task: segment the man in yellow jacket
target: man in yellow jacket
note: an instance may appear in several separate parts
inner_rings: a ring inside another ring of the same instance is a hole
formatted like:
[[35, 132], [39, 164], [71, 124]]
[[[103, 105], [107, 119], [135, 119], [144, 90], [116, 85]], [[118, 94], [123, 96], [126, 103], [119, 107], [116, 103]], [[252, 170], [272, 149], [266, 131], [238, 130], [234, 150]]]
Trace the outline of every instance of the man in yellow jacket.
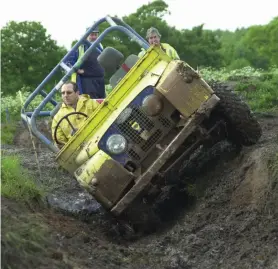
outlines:
[[[85, 94], [81, 95], [79, 94], [79, 90], [76, 83], [69, 81], [64, 84], [61, 88], [61, 91], [63, 102], [60, 109], [54, 117], [52, 123], [52, 136], [54, 140], [54, 135], [55, 129], [57, 125], [61, 118], [68, 114], [72, 112], [81, 112], [85, 114], [89, 117], [97, 107], [99, 104], [97, 100], [91, 99], [89, 95]], [[74, 131], [67, 120], [67, 119], [63, 119], [60, 124], [57, 131], [57, 139], [62, 145], [68, 142], [74, 133]], [[78, 129], [83, 125], [83, 123], [88, 118], [79, 114], [69, 115], [68, 119], [76, 131]]]
[[[160, 46], [163, 51], [172, 59], [175, 60], [180, 59], [178, 54], [174, 48], [168, 44], [166, 43], [160, 43], [161, 34], [159, 32], [156, 28], [152, 27], [148, 29], [146, 34], [146, 38], [151, 46], [152, 45]], [[140, 58], [145, 54], [145, 50], [143, 48], [142, 50], [137, 57], [141, 57]]]

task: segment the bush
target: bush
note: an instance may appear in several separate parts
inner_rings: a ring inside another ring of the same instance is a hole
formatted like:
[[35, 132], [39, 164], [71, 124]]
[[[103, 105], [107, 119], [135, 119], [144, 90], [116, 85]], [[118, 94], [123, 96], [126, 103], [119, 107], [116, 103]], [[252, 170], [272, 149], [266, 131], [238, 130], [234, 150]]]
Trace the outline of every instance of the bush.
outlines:
[[[30, 87], [26, 87], [21, 89], [21, 91], [16, 92], [16, 96], [12, 95], [5, 96], [1, 98], [1, 118], [2, 122], [5, 121], [9, 120], [10, 121], [19, 120], [22, 107], [22, 104], [26, 101], [30, 94]], [[36, 96], [35, 98], [30, 104], [27, 109], [27, 111], [32, 111], [42, 102], [43, 98], [42, 96]], [[49, 110], [49, 111], [53, 109], [54, 108], [52, 104], [48, 103], [43, 110], [45, 111]], [[56, 100], [58, 103], [61, 99], [61, 98], [60, 95]]]
[[228, 69], [224, 68], [217, 70], [210, 68], [206, 68], [201, 70], [201, 74], [203, 78], [207, 81], [231, 81], [236, 82], [236, 90], [250, 106], [252, 110], [260, 112], [278, 111], [278, 92], [277, 88], [278, 82], [278, 68], [274, 67], [271, 68], [267, 71], [250, 67], [246, 67], [229, 71]]
[[[256, 69], [248, 66], [243, 68], [230, 71], [226, 68], [222, 68], [218, 70], [211, 68], [205, 68], [200, 70], [200, 72], [203, 78], [208, 81], [214, 80], [219, 81], [224, 81], [243, 78], [249, 77], [247, 78], [258, 78], [262, 76], [264, 72], [262, 71], [264, 70]], [[276, 70], [275, 68], [272, 70]], [[271, 73], [273, 72], [275, 71], [271, 71]]]
[[[277, 99], [278, 90], [277, 92], [278, 78], [278, 68], [275, 66], [266, 71], [248, 66], [239, 69], [231, 70], [224, 68], [218, 70], [211, 68], [202, 68], [200, 72], [202, 76], [206, 81], [210, 81], [214, 80], [219, 81], [234, 81], [239, 84], [237, 88], [238, 92], [245, 98], [253, 110], [258, 111], [262, 111], [277, 110]], [[16, 96], [3, 96], [1, 102], [1, 115], [2, 123], [8, 120], [20, 119], [20, 114], [22, 102], [24, 102], [30, 94], [30, 88], [26, 87], [16, 93]], [[28, 108], [28, 111], [33, 110], [42, 102], [42, 96], [37, 96], [31, 103]], [[110, 84], [105, 85], [105, 89], [107, 96], [113, 90]], [[52, 110], [53, 106], [48, 103], [44, 110]], [[57, 96], [57, 101], [61, 101], [61, 96]], [[249, 91], [253, 87], [254, 91]]]
[[12, 122], [8, 124], [2, 124], [1, 127], [1, 143], [4, 144], [12, 144], [13, 142], [16, 130], [16, 123]]
[[271, 79], [267, 80], [261, 79], [256, 79], [249, 81], [239, 83], [237, 87], [237, 91], [245, 98], [251, 107], [255, 111], [278, 111], [278, 92], [277, 88], [278, 82], [278, 75], [274, 75]]

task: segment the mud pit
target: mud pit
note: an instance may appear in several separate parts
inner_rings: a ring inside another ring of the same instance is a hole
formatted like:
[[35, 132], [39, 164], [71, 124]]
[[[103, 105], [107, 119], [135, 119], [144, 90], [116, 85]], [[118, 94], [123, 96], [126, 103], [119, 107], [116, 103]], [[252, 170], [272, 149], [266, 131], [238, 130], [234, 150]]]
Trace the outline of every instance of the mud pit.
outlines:
[[[50, 254], [39, 258], [35, 267], [31, 264], [29, 268], [125, 268], [142, 268], [185, 269], [221, 268], [225, 269], [236, 268], [258, 268], [278, 269], [278, 175], [272, 168], [272, 161], [278, 150], [278, 117], [260, 118], [263, 129], [263, 135], [258, 144], [254, 146], [242, 149], [240, 154], [232, 147], [224, 143], [215, 148], [208, 162], [191, 164], [183, 173], [183, 177], [191, 182], [196, 199], [188, 205], [181, 209], [178, 217], [174, 220], [165, 222], [157, 232], [130, 242], [123, 239], [117, 234], [117, 223], [110, 220], [108, 216], [94, 203], [90, 207], [94, 209], [90, 212], [79, 204], [76, 210], [69, 211], [64, 207], [63, 213], [47, 209], [41, 210], [43, 220], [51, 230], [52, 248], [48, 250]], [[50, 186], [51, 191], [49, 197], [67, 197], [68, 201], [74, 201], [70, 197], [81, 197], [84, 201], [82, 191], [74, 180], [57, 168], [53, 161], [53, 156], [48, 150], [41, 147], [39, 151], [40, 168], [42, 172], [40, 178], [41, 184]], [[32, 149], [21, 147], [22, 141], [16, 140], [17, 146], [6, 147], [7, 153], [17, 153], [24, 156], [23, 161], [24, 166], [32, 171], [35, 176], [39, 178], [38, 170]], [[15, 204], [2, 199], [2, 205], [16, 212], [13, 208]], [[21, 268], [19, 264], [16, 268]]]

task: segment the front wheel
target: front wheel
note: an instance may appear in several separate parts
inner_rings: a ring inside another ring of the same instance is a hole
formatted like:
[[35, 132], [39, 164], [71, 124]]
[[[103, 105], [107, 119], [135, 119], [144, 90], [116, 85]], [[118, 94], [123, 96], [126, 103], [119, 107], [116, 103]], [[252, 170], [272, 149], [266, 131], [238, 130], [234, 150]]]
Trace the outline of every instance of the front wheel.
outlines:
[[262, 130], [260, 125], [256, 118], [252, 113], [251, 110], [247, 104], [241, 100], [241, 98], [234, 92], [232, 87], [224, 83], [211, 83], [210, 85], [216, 94], [220, 99], [219, 103], [215, 109], [214, 113], [224, 118], [227, 124], [227, 132], [228, 140], [237, 145], [250, 146], [257, 143], [260, 138], [262, 134]]

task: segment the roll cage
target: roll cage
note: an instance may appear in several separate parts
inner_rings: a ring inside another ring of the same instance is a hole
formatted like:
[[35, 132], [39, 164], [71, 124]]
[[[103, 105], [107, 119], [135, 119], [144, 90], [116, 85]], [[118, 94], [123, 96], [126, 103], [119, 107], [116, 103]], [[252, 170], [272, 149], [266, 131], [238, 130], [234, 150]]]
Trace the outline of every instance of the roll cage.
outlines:
[[[139, 46], [145, 49], [148, 49], [150, 45], [133, 29], [121, 19], [107, 15], [107, 16], [99, 20], [92, 25], [80, 39], [52, 70], [38, 86], [28, 97], [23, 106], [21, 112], [21, 118], [25, 124], [28, 124], [34, 136], [36, 137], [53, 152], [58, 152], [59, 148], [42, 133], [38, 130], [36, 121], [38, 117], [49, 116], [57, 109], [58, 102], [54, 98], [56, 91], [57, 93], [64, 83], [70, 79], [72, 74], [76, 72], [81, 64], [85, 61], [93, 50], [98, 50], [97, 46], [101, 43], [104, 38], [111, 32], [119, 31], [127, 35], [132, 40], [139, 44]], [[80, 45], [87, 43], [89, 47], [79, 61], [75, 63], [72, 67], [66, 65], [65, 61], [73, 51], [77, 50]], [[87, 38], [92, 31], [104, 22], [108, 22], [110, 26], [103, 31], [93, 43], [87, 42]], [[48, 94], [44, 89], [45, 85], [49, 82], [51, 78], [60, 71], [60, 67], [63, 69], [65, 74], [62, 78], [53, 88]], [[32, 111], [28, 111], [28, 107], [39, 94], [43, 99], [39, 105]], [[54, 106], [53, 110], [43, 110], [48, 103]]]

